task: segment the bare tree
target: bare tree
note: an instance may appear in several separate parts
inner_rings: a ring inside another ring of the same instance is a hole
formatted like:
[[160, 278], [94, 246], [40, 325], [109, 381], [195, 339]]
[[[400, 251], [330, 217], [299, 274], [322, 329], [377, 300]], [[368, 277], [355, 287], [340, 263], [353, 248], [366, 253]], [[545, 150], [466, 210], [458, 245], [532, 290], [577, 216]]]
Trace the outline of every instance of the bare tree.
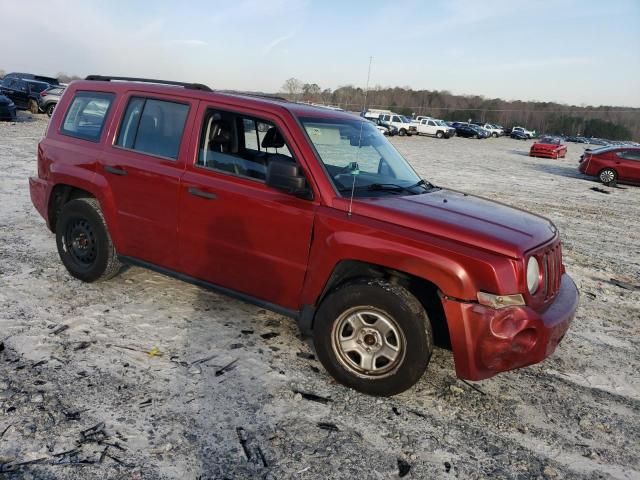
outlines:
[[303, 82], [295, 77], [291, 77], [285, 81], [282, 87], [283, 91], [291, 97], [291, 99], [297, 99], [297, 96], [302, 92]]
[[63, 72], [59, 72], [56, 76], [57, 77], [59, 82], [64, 83], [68, 83], [74, 80], [78, 80], [82, 78], [81, 77], [74, 75], [69, 75]]

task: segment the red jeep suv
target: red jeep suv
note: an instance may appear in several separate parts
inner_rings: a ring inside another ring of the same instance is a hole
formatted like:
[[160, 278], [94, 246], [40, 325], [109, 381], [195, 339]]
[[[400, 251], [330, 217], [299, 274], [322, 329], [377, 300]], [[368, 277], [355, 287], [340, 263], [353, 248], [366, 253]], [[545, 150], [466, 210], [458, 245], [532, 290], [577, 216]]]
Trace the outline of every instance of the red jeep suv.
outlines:
[[422, 179], [371, 122], [350, 114], [261, 96], [216, 92], [203, 85], [128, 78], [91, 76], [70, 84], [55, 110], [47, 132], [38, 147], [38, 176], [30, 179], [31, 200], [55, 235], [61, 260], [72, 276], [87, 282], [113, 278], [123, 263], [141, 266], [237, 297], [296, 319], [304, 333], [312, 333], [319, 360], [339, 382], [372, 395], [392, 395], [411, 387], [425, 373], [435, 342], [452, 348], [457, 376], [471, 380], [485, 379], [501, 372], [542, 361], [553, 352], [567, 330], [578, 306], [578, 291], [563, 267], [559, 232], [549, 220], [508, 206], [435, 186]]

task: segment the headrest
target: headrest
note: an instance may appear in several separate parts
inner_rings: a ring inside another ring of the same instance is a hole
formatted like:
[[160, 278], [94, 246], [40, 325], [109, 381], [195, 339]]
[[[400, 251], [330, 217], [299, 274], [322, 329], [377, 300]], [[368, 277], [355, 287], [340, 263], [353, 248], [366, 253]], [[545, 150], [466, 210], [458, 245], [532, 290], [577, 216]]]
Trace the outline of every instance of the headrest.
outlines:
[[223, 124], [218, 124], [216, 126], [210, 142], [214, 144], [227, 144], [231, 142], [231, 134], [228, 128]]
[[276, 127], [270, 127], [267, 131], [261, 143], [262, 148], [281, 148], [285, 146], [285, 141], [284, 139]]

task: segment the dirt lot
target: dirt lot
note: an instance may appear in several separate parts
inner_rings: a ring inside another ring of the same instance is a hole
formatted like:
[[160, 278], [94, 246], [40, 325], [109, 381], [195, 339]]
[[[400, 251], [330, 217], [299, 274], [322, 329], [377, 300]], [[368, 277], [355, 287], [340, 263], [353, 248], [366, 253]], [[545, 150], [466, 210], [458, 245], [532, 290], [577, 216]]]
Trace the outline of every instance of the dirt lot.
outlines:
[[30, 204], [27, 177], [35, 172], [36, 145], [47, 124], [44, 115], [30, 120], [24, 114], [18, 124], [0, 124], [0, 367], [0, 477], [53, 479], [156, 478], [309, 478], [423, 478], [640, 478], [640, 187], [606, 188], [577, 174], [576, 166], [582, 147], [571, 143], [566, 160], [533, 159], [526, 156], [530, 143], [503, 138], [490, 140], [399, 138], [392, 140], [423, 176], [433, 182], [515, 205], [550, 217], [562, 230], [566, 266], [581, 290], [581, 305], [574, 324], [555, 355], [544, 363], [471, 385], [455, 379], [451, 353], [437, 349], [426, 375], [414, 389], [393, 398], [377, 399], [356, 393], [334, 383], [317, 362], [307, 340], [300, 337], [293, 320], [139, 268], [131, 268], [109, 282], [89, 286], [69, 277], [58, 258], [54, 238]]

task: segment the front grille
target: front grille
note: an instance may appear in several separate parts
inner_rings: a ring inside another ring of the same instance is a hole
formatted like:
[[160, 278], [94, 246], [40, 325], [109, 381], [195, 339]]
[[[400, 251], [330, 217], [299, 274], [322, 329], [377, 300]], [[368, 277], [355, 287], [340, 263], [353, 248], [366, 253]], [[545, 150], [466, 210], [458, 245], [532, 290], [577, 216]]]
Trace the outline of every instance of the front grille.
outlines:
[[562, 272], [562, 254], [560, 241], [548, 249], [544, 251], [539, 259], [542, 266], [542, 275], [543, 297], [545, 301], [555, 297], [560, 288]]

